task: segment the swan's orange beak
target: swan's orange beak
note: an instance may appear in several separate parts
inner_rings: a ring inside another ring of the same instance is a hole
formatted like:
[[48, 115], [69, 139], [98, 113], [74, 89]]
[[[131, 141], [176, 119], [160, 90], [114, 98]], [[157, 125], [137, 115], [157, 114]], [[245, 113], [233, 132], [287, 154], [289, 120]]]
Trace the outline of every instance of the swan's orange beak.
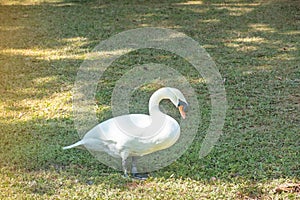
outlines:
[[181, 106], [178, 106], [179, 111], [183, 119], [185, 119], [186, 118], [186, 114], [184, 110], [184, 106], [183, 105], [179, 105]]

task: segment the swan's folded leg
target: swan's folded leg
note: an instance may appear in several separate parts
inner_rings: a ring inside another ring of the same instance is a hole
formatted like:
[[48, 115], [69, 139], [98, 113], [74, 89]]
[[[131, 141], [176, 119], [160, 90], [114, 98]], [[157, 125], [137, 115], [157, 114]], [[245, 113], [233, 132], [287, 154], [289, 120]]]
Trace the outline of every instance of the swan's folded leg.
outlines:
[[132, 165], [131, 172], [134, 177], [138, 172], [137, 171], [136, 163], [137, 157], [133, 156], [132, 157]]

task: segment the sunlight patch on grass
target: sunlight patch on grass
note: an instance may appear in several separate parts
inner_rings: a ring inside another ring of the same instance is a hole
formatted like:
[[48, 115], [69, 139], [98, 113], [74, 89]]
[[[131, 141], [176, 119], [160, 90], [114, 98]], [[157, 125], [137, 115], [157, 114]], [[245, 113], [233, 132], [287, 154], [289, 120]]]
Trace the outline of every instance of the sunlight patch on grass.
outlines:
[[57, 77], [53, 76], [49, 76], [45, 77], [42, 77], [36, 78], [33, 80], [32, 81], [35, 86], [44, 85], [45, 83], [49, 83], [53, 81], [56, 81], [57, 79]]
[[71, 38], [65, 38], [61, 39], [61, 41], [70, 43], [72, 46], [79, 46], [87, 44], [87, 42], [86, 44], [87, 38], [83, 37], [75, 37]]
[[203, 3], [203, 1], [186, 1], [188, 2], [176, 3], [174, 4], [176, 5], [202, 5]]
[[63, 1], [61, 0], [42, 0], [44, 1], [38, 0], [0, 0], [0, 5], [38, 5], [42, 3], [58, 3]]
[[257, 37], [247, 37], [243, 38], [238, 38], [233, 40], [237, 42], [252, 43], [262, 43], [267, 42], [265, 38]]
[[273, 66], [269, 65], [262, 65], [258, 66], [255, 66], [254, 69], [258, 71], [271, 71], [273, 68]]
[[21, 121], [26, 121], [31, 120], [42, 117], [48, 119], [52, 119], [57, 118], [60, 116], [69, 116], [71, 112], [71, 94], [70, 90], [71, 90], [70, 86], [62, 85], [58, 88], [58, 91], [50, 95], [45, 95], [47, 92], [47, 87], [52, 85], [59, 80], [56, 76], [51, 76], [49, 77], [42, 77], [32, 80], [33, 87], [24, 88], [16, 90], [15, 93], [21, 96], [26, 96], [30, 97], [22, 100], [18, 101], [14, 104], [14, 107], [19, 107], [21, 111], [17, 112], [11, 112], [12, 117]]
[[101, 114], [102, 112], [106, 112], [111, 110], [111, 106], [109, 105], [100, 105], [102, 106], [98, 105], [95, 107], [97, 107], [96, 110], [97, 108], [97, 113]]
[[24, 56], [33, 57], [37, 59], [44, 60], [51, 60], [70, 59], [84, 59], [85, 55], [84, 53], [80, 52], [78, 53], [80, 54], [74, 54], [74, 49], [72, 49], [69, 47], [65, 48], [67, 49], [37, 49], [39, 48], [33, 49], [5, 49], [0, 51], [0, 54], [8, 55], [12, 55], [19, 56], [17, 55]]
[[[71, 100], [72, 96], [70, 91], [66, 91], [64, 92], [55, 93], [49, 96], [39, 99], [30, 98], [22, 100], [17, 102], [5, 103], [1, 103], [1, 107], [7, 112], [1, 112], [0, 117], [6, 118], [7, 122], [12, 121], [18, 120], [20, 122], [24, 122], [32, 120], [39, 118], [51, 119], [67, 117], [71, 115], [72, 111], [72, 107]], [[23, 92], [27, 93], [37, 89], [30, 88], [25, 91], [21, 90], [15, 92]]]
[[275, 29], [270, 27], [270, 25], [266, 24], [258, 23], [256, 24], [250, 24], [249, 27], [250, 27], [255, 31], [261, 31], [265, 32], [274, 33], [275, 31]]
[[292, 31], [287, 31], [279, 34], [286, 35], [300, 35], [300, 31], [294, 30]]
[[143, 85], [138, 88], [142, 91], [148, 92], [152, 92], [160, 88], [161, 86], [159, 83], [159, 81], [153, 81], [152, 83]]
[[129, 52], [128, 51], [132, 50], [134, 49], [125, 48], [127, 49], [123, 49], [111, 51], [101, 51], [101, 56], [99, 53], [99, 51], [89, 52], [87, 56], [87, 59], [90, 60], [99, 60], [100, 56], [102, 57], [103, 58], [107, 58], [113, 56], [120, 56], [125, 54]]
[[217, 10], [224, 10], [228, 11], [229, 16], [241, 16], [251, 12], [255, 9], [254, 8], [260, 5], [259, 3], [248, 4], [234, 3], [222, 3], [218, 4], [212, 4], [215, 5]]
[[219, 19], [204, 19], [206, 20], [202, 19], [204, 20], [199, 20], [200, 22], [207, 23], [218, 23], [222, 21]]
[[239, 51], [245, 52], [254, 51], [258, 49], [256, 46], [251, 46], [251, 45], [249, 46], [248, 44], [248, 46], [240, 44], [233, 43], [229, 43], [224, 45], [228, 47], [234, 48]]
[[61, 2], [63, 3], [55, 4], [55, 7], [65, 7], [77, 5], [74, 3], [69, 2], [71, 3], [65, 3]]
[[287, 53], [283, 53], [279, 54], [273, 57], [274, 60], [278, 60], [283, 61], [283, 60], [288, 61], [298, 59], [296, 57], [291, 55]]
[[24, 26], [0, 26], [0, 31], [18, 31], [25, 28]]
[[71, 105], [71, 100], [72, 96], [70, 91], [67, 91], [63, 92], [55, 93], [50, 96], [39, 100], [31, 99], [21, 100], [20, 104], [31, 108], [34, 113], [31, 114], [35, 117], [42, 117], [47, 119], [51, 119], [65, 117], [71, 115], [72, 109]]
[[57, 48], [43, 48], [39, 47], [25, 48], [23, 49], [19, 48], [12, 48], [2, 49], [0, 50], [0, 54], [8, 56], [19, 56], [32, 57], [39, 60], [51, 60], [72, 59], [84, 60], [86, 54], [86, 50], [81, 48], [83, 46], [88, 45], [87, 39], [83, 37], [75, 37], [73, 38], [66, 38], [60, 39], [62, 46], [58, 46]]
[[146, 23], [142, 23], [138, 26], [143, 27], [151, 27], [151, 25]]
[[235, 48], [237, 51], [246, 52], [251, 52], [255, 51], [259, 49], [259, 48], [260, 47], [255, 45], [260, 45], [268, 42], [265, 38], [259, 37], [238, 37], [240, 38], [233, 39], [229, 41], [224, 41], [224, 45], [231, 48]]
[[198, 79], [194, 79], [190, 80], [191, 83], [198, 84], [200, 83], [205, 84], [207, 83], [207, 80], [203, 78], [196, 78]]
[[218, 46], [209, 44], [205, 44], [201, 46], [205, 49], [211, 49], [218, 48], [216, 47]]
[[229, 7], [229, 6], [234, 7], [256, 7], [261, 5], [261, 3], [241, 3], [241, 2], [237, 0], [235, 1], [230, 1], [223, 3], [224, 2], [220, 3], [213, 3], [212, 5], [216, 6], [220, 6]]

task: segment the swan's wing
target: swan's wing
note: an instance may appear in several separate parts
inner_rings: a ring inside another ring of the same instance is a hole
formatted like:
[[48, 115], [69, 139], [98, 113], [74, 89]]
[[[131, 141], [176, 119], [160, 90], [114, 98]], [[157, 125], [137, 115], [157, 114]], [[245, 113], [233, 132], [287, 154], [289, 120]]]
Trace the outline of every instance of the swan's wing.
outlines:
[[132, 156], [142, 156], [156, 151], [161, 150], [168, 148], [174, 144], [178, 139], [180, 135], [180, 127], [176, 120], [168, 116], [163, 120], [163, 126], [159, 127], [160, 128], [155, 127], [151, 127], [144, 130], [145, 131], [142, 136], [138, 137], [137, 137], [133, 140], [128, 141], [128, 143], [124, 144], [130, 151], [129, 151]]
[[151, 119], [149, 115], [139, 114], [131, 114], [129, 115], [125, 115], [112, 118], [101, 123], [96, 126], [89, 131], [84, 137], [85, 138], [96, 138], [103, 141], [113, 141], [115, 142], [126, 141], [132, 138], [132, 137], [136, 137], [140, 136], [142, 130], [148, 127], [151, 123]]
[[129, 115], [125, 115], [113, 118], [104, 122], [103, 125], [101, 123], [100, 127], [104, 135], [107, 139], [114, 140], [114, 141], [119, 140], [125, 141], [131, 139], [135, 137], [140, 137], [143, 132], [143, 130], [150, 126], [151, 122], [151, 119], [149, 115], [139, 114], [131, 114]]

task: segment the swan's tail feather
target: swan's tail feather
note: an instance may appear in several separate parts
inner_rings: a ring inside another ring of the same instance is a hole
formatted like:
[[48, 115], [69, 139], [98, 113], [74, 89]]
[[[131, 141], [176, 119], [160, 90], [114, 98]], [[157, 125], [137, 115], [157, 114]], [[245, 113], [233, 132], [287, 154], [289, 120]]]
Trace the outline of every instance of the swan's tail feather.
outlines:
[[78, 141], [78, 142], [68, 146], [63, 147], [63, 150], [69, 149], [80, 146], [81, 145], [83, 145], [83, 142], [82, 141]]

